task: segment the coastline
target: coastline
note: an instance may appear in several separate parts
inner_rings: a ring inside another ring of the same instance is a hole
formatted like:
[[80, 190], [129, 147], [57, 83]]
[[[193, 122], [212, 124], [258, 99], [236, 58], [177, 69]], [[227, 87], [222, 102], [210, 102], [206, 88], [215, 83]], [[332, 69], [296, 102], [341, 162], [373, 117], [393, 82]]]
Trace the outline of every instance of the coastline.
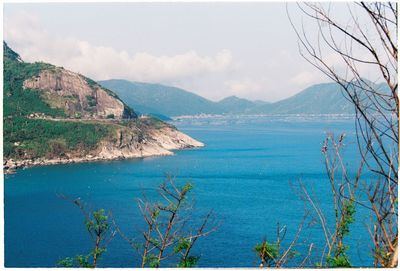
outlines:
[[118, 142], [103, 141], [96, 150], [85, 154], [69, 154], [68, 157], [45, 158], [45, 157], [25, 159], [9, 159], [3, 158], [3, 168], [4, 174], [10, 174], [14, 173], [16, 169], [37, 166], [63, 164], [81, 163], [99, 161], [105, 161], [120, 160], [149, 157], [154, 156], [167, 156], [174, 155], [173, 150], [179, 150], [199, 148], [205, 146], [202, 142], [198, 141], [183, 133], [171, 127], [164, 127], [162, 128], [148, 131], [146, 139], [139, 143], [134, 139], [126, 140], [122, 139]]
[[[55, 165], [65, 164], [86, 163], [101, 161], [115, 161], [122, 160], [137, 159], [151, 157], [156, 157], [169, 156], [174, 155], [174, 152], [167, 150], [165, 152], [155, 153], [148, 153], [140, 155], [116, 156], [113, 157], [97, 156], [88, 155], [84, 157], [68, 158], [62, 158], [48, 159], [44, 158], [30, 159], [20, 160], [8, 159], [4, 159], [3, 168], [3, 174], [15, 174], [17, 169], [21, 169], [38, 166]], [[195, 149], [203, 146], [187, 146], [182, 148], [170, 149], [172, 150], [176, 150]]]

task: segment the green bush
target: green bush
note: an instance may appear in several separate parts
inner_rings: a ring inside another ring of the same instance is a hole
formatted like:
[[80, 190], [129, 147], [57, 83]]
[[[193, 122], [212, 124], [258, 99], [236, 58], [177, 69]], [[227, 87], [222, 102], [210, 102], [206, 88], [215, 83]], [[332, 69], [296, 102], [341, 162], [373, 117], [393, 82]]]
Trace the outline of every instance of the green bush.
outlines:
[[89, 107], [95, 107], [97, 104], [96, 98], [92, 96], [86, 96], [88, 103]]

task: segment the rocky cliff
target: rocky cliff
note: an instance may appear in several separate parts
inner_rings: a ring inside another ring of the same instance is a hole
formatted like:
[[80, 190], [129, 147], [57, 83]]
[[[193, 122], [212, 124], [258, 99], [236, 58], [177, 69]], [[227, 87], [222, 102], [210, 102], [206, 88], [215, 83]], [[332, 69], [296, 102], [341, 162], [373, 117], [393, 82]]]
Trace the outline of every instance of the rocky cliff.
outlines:
[[[146, 157], [156, 155], [172, 155], [172, 150], [205, 146], [201, 142], [197, 141], [183, 133], [179, 131], [174, 127], [151, 118], [144, 117], [139, 120], [139, 123], [116, 130], [115, 140], [109, 140], [102, 142], [95, 156], [100, 157], [103, 159], [126, 158]], [[158, 122], [158, 124], [153, 123]]]
[[42, 97], [51, 107], [63, 109], [71, 118], [77, 116], [85, 118], [91, 117], [94, 118], [114, 118], [119, 119], [135, 117], [131, 110], [113, 93], [101, 87], [93, 81], [79, 74], [58, 67], [54, 67], [42, 71], [37, 75], [24, 81], [23, 84], [24, 89], [30, 89], [39, 90]]

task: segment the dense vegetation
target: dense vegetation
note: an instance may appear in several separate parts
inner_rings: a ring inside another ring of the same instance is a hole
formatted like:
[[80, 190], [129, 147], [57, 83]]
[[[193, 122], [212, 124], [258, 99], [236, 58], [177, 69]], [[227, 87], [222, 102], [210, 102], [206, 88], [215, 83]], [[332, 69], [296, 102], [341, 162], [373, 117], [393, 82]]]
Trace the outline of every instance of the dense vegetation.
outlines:
[[64, 111], [60, 109], [51, 108], [41, 97], [39, 92], [31, 89], [23, 89], [23, 81], [29, 78], [36, 76], [44, 69], [54, 69], [54, 66], [46, 63], [26, 63], [21, 61], [19, 55], [12, 50], [5, 43], [3, 44], [4, 54], [4, 90], [3, 94], [4, 112], [4, 118], [3, 122], [4, 132], [4, 156], [15, 158], [36, 158], [45, 156], [49, 157], [56, 156], [62, 156], [65, 152], [73, 150], [89, 150], [95, 148], [97, 143], [110, 132], [110, 128], [106, 125], [87, 123], [54, 121], [28, 118], [29, 114], [36, 113], [42, 113], [48, 116], [57, 117], [65, 117]]
[[53, 69], [54, 66], [44, 63], [28, 63], [17, 61], [17, 58], [10, 58], [6, 55], [14, 55], [8, 52], [12, 50], [5, 46], [4, 65], [4, 90], [3, 94], [4, 112], [4, 117], [21, 116], [25, 116], [31, 113], [40, 112], [52, 116], [64, 116], [63, 110], [51, 108], [42, 100], [39, 93], [33, 90], [23, 90], [23, 81], [28, 78], [38, 75], [43, 69]]
[[16, 158], [36, 158], [45, 156], [52, 157], [56, 157], [63, 156], [68, 150], [90, 150], [94, 148], [101, 139], [109, 134], [110, 130], [109, 126], [89, 123], [51, 121], [51, 120], [30, 119], [23, 117], [15, 117], [13, 118], [4, 120], [4, 156]]

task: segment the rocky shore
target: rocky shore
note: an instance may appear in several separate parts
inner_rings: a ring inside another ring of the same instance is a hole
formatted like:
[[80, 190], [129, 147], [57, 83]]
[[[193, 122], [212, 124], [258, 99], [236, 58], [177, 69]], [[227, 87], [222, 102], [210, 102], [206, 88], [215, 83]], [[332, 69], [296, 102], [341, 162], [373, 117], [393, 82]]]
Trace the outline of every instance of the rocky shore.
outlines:
[[19, 160], [13, 159], [8, 159], [4, 158], [3, 168], [5, 174], [9, 174], [14, 173], [16, 169], [37, 166], [61, 164], [79, 163], [96, 161], [119, 160], [137, 158], [142, 158], [152, 156], [164, 156], [173, 155], [173, 150], [196, 148], [205, 146], [204, 144], [173, 128], [169, 127], [162, 127], [164, 128], [151, 130], [147, 132], [145, 138], [140, 142], [132, 138], [130, 139], [123, 139], [111, 145], [109, 141], [104, 141], [98, 148], [89, 154], [55, 158], [47, 159], [49, 158], [23, 159]]

